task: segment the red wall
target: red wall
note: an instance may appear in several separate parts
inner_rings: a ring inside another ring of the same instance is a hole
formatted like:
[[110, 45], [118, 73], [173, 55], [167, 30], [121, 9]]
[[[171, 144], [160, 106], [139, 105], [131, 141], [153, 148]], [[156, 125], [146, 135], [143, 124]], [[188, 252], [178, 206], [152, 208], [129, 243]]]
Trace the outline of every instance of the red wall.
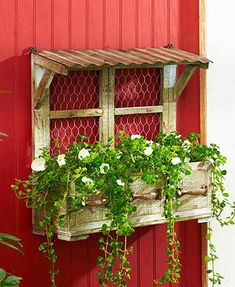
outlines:
[[[24, 244], [25, 256], [21, 256], [10, 250], [0, 248], [0, 266], [23, 277], [23, 287], [49, 287], [47, 262], [39, 252], [37, 248], [38, 244], [42, 239], [38, 236], [32, 235], [31, 226], [31, 211], [26, 209], [23, 203], [18, 201], [10, 189], [10, 185], [15, 178], [25, 177], [30, 170], [31, 155], [30, 58], [28, 52], [29, 46], [35, 46], [39, 49], [76, 49], [150, 47], [164, 46], [171, 42], [175, 47], [186, 49], [192, 52], [198, 53], [199, 45], [199, 0], [42, 0], [1, 0], [0, 32], [0, 131], [10, 135], [0, 145], [0, 232], [6, 232], [15, 234], [21, 237]], [[164, 224], [153, 227], [139, 228], [131, 239], [135, 252], [131, 259], [133, 269], [130, 287], [148, 287], [153, 286], [152, 280], [161, 275], [165, 267], [165, 245]], [[60, 270], [58, 287], [98, 287], [96, 275], [97, 235], [93, 235], [88, 240], [75, 243], [57, 242]], [[183, 276], [179, 287], [200, 287], [201, 270], [200, 263], [200, 227], [196, 222], [178, 223], [179, 236], [182, 246]], [[197, 73], [193, 78], [178, 104], [178, 129], [184, 134], [190, 131], [199, 131], [199, 81]]]

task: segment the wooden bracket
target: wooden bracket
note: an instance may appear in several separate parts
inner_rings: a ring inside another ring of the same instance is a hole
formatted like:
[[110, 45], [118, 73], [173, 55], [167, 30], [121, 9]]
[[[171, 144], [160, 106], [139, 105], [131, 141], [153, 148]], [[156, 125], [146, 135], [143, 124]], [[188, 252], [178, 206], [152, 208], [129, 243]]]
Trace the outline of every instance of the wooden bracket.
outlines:
[[49, 86], [53, 79], [55, 73], [51, 71], [44, 69], [44, 70], [39, 83], [38, 86], [35, 87], [34, 96], [34, 107], [35, 109], [39, 109], [40, 107], [46, 92], [46, 90]]
[[176, 82], [174, 88], [174, 99], [177, 103], [177, 101], [181, 95], [195, 71], [197, 67], [198, 66], [191, 65], [187, 65], [184, 69], [178, 80]]

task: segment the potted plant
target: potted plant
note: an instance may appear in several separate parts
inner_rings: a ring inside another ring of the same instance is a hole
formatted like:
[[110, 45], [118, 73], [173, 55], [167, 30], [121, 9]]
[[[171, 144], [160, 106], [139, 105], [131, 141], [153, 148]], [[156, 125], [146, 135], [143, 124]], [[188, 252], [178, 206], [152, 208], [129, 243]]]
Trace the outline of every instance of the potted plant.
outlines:
[[[107, 143], [97, 142], [93, 144], [88, 143], [82, 138], [75, 142], [63, 153], [58, 146], [58, 154], [52, 156], [49, 150], [42, 148], [42, 154], [32, 162], [32, 172], [26, 181], [17, 180], [12, 187], [19, 198], [25, 199], [27, 207], [41, 211], [36, 225], [45, 231], [46, 240], [39, 248], [51, 262], [51, 287], [56, 286], [56, 262], [57, 258], [54, 247], [53, 238], [56, 232], [65, 225], [68, 216], [75, 213], [81, 213], [90, 205], [103, 206], [107, 221], [102, 226], [103, 235], [99, 238], [101, 254], [97, 259], [99, 269], [97, 273], [99, 282], [103, 286], [107, 286], [111, 282], [113, 287], [128, 286], [131, 270], [128, 255], [133, 252], [132, 248], [128, 248], [127, 242], [128, 238], [134, 231], [131, 215], [136, 212], [137, 207], [133, 202], [134, 190], [133, 185], [138, 179], [145, 184], [155, 186], [155, 197], [162, 202], [163, 212], [167, 226], [166, 234], [168, 245], [166, 249], [168, 256], [168, 268], [162, 278], [156, 279], [155, 284], [161, 284], [168, 281], [174, 283], [180, 279], [181, 264], [179, 258], [180, 245], [174, 227], [175, 221], [180, 220], [177, 210], [181, 203], [181, 199], [185, 177], [189, 176], [192, 172], [192, 162], [200, 162], [200, 166], [207, 165], [210, 169], [209, 175], [211, 179], [210, 194], [211, 211], [214, 217], [223, 225], [233, 223], [235, 205], [228, 202], [228, 194], [224, 191], [223, 181], [226, 171], [222, 168], [226, 160], [220, 153], [219, 148], [215, 145], [206, 146], [199, 143], [199, 137], [196, 133], [182, 138], [177, 132], [166, 134], [160, 133], [154, 141], [149, 141], [139, 135], [129, 136], [121, 132], [118, 136]], [[215, 262], [216, 257], [214, 253], [214, 245], [210, 243], [211, 253], [204, 259]], [[221, 279], [213, 268], [210, 272], [213, 285]], [[224, 221], [221, 217], [226, 206], [231, 207], [231, 214]], [[207, 238], [211, 241], [211, 230], [210, 228]], [[149, 197], [152, 192], [140, 195]]]

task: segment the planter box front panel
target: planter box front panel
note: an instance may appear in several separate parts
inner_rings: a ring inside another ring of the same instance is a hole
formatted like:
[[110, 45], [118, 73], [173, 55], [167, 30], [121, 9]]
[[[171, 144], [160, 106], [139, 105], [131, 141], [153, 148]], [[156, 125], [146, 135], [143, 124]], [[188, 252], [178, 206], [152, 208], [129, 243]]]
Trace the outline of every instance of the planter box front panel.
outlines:
[[[179, 216], [179, 220], [186, 220], [207, 218], [212, 215], [211, 208], [211, 188], [210, 184], [211, 180], [210, 167], [209, 163], [204, 163], [198, 162], [196, 163], [190, 163], [192, 170], [191, 175], [185, 176], [181, 187], [182, 194], [179, 198], [181, 204], [175, 209], [175, 214]], [[93, 233], [100, 232], [103, 224], [109, 222], [106, 219], [105, 215], [107, 211], [104, 205], [98, 205], [96, 206], [86, 206], [81, 210], [66, 217], [64, 227], [58, 227], [57, 232], [59, 239], [70, 241], [87, 238], [85, 236]], [[151, 195], [155, 193], [155, 199], [133, 199], [133, 205], [137, 207], [137, 211], [130, 216], [134, 227], [144, 226], [158, 224], [166, 222], [163, 205], [164, 205], [163, 199], [160, 199], [160, 188], [152, 184], [150, 185], [138, 179], [133, 182], [132, 187], [134, 197]], [[35, 233], [43, 233], [34, 226]], [[38, 217], [39, 215], [36, 211], [35, 216]]]

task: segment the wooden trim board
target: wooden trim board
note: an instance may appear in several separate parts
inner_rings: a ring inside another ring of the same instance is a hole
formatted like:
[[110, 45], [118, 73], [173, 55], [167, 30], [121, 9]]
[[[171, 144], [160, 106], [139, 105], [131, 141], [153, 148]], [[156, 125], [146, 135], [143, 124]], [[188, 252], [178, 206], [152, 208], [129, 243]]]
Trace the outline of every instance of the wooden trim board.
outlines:
[[[200, 125], [201, 143], [205, 144], [207, 136], [206, 133], [206, 70], [200, 68]], [[206, 52], [206, 0], [200, 0], [199, 3], [199, 52], [200, 56], [205, 56]], [[208, 223], [202, 223], [201, 226], [201, 263], [202, 283], [202, 287], [208, 287], [208, 282], [207, 267], [208, 267], [204, 259], [208, 252], [208, 249], [206, 237], [207, 231]]]

